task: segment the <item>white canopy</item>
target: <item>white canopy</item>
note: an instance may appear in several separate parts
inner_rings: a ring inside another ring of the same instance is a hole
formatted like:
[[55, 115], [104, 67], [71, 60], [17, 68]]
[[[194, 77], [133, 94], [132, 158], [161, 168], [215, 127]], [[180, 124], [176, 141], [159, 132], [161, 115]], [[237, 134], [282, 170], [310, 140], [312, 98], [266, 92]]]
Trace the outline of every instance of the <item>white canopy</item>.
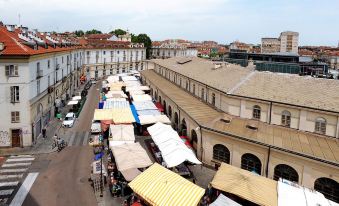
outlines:
[[69, 101], [67, 105], [74, 105], [78, 104], [78, 101], [72, 100], [70, 101]]
[[292, 205], [305, 206], [315, 206], [319, 205], [324, 206], [332, 206], [330, 205], [334, 204], [324, 197], [324, 195], [314, 190], [311, 190], [286, 180], [280, 180], [279, 179], [277, 188], [278, 192], [278, 206], [288, 206]]
[[129, 108], [130, 106], [128, 102], [129, 101], [124, 100], [126, 101], [105, 101], [104, 104], [103, 109], [107, 109], [122, 108]]
[[182, 163], [186, 160], [196, 164], [202, 164], [196, 157], [193, 151], [187, 147], [176, 132], [172, 128], [170, 125], [166, 125], [159, 122], [152, 126], [147, 128], [148, 131], [152, 137], [153, 140], [158, 147], [167, 166], [168, 167], [174, 167]]
[[[144, 110], [157, 110], [157, 108], [153, 102], [151, 101], [135, 101], [137, 102], [133, 102], [133, 104], [135, 107], [137, 111]], [[138, 95], [133, 95], [136, 96]]]
[[146, 91], [151, 89], [147, 86], [126, 86], [126, 91], [130, 91], [139, 90]]
[[242, 205], [238, 203], [231, 199], [227, 197], [222, 194], [220, 194], [216, 200], [208, 206], [240, 206]]
[[139, 144], [141, 143], [132, 143], [128, 144], [124, 144], [117, 146], [113, 146], [112, 149], [113, 154], [115, 158], [117, 167], [119, 171], [123, 171], [136, 168], [144, 168], [150, 166], [152, 163], [147, 153], [144, 148]]
[[133, 95], [132, 97], [134, 101], [134, 102], [147, 101], [152, 101], [152, 97], [150, 95], [146, 94], [142, 95]]
[[124, 92], [120, 90], [121, 91], [114, 90], [112, 91], [108, 91], [106, 95], [105, 93], [105, 97], [108, 98], [127, 98], [127, 96]]
[[146, 115], [152, 115], [154, 116], [161, 115], [160, 111], [157, 109], [153, 109], [155, 110], [141, 110], [137, 111], [137, 113], [139, 116]]
[[131, 90], [133, 91], [129, 91], [130, 95], [140, 95], [145, 94], [145, 92], [141, 90]]
[[130, 81], [138, 81], [138, 79], [134, 76], [122, 76], [122, 80], [125, 82]]
[[77, 100], [81, 100], [81, 96], [75, 96], [71, 99], [76, 101]]
[[107, 81], [110, 83], [114, 83], [119, 81], [119, 76], [109, 76], [108, 78], [107, 76]]
[[159, 122], [166, 124], [170, 124], [171, 122], [167, 116], [165, 115], [139, 115], [140, 124], [143, 125], [151, 124]]
[[130, 141], [134, 142], [135, 140], [134, 131], [134, 127], [131, 125], [115, 125], [111, 124], [110, 127], [110, 133], [112, 138], [110, 139], [113, 141]]

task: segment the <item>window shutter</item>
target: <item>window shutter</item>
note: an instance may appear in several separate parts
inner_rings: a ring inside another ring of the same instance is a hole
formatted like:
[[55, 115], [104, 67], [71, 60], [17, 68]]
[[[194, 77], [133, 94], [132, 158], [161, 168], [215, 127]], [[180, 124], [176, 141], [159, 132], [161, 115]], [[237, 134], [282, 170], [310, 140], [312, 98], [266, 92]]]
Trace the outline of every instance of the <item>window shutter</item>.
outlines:
[[5, 75], [8, 76], [10, 75], [10, 70], [8, 65], [6, 66], [5, 67]]

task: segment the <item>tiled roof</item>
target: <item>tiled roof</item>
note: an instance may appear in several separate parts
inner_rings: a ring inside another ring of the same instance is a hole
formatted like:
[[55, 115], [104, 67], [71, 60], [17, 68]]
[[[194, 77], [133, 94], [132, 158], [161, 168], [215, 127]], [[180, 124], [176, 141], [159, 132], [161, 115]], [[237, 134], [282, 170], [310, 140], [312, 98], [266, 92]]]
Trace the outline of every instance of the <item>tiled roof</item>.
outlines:
[[112, 34], [91, 34], [84, 36], [88, 39], [108, 39], [112, 37], [114, 35]]
[[[339, 81], [337, 80], [315, 78], [307, 76], [300, 76], [293, 74], [285, 74], [266, 72], [261, 72], [250, 70], [250, 69], [231, 64], [218, 69], [214, 69], [214, 64], [210, 61], [198, 58], [192, 58], [192, 61], [181, 65], [176, 62], [182, 58], [175, 58], [151, 60], [160, 65], [182, 74], [196, 80], [227, 93], [242, 96], [271, 101], [324, 110], [339, 112]], [[254, 72], [249, 79], [248, 74]]]

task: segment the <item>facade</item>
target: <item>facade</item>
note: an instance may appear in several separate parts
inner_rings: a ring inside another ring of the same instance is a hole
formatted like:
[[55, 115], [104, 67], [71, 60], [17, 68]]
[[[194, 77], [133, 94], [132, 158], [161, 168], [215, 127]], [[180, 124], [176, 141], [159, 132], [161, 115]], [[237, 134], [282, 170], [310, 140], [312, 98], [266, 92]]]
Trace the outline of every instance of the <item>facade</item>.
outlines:
[[55, 114], [62, 101], [70, 97], [74, 94], [74, 90], [80, 85], [79, 81], [82, 67], [84, 54], [82, 49], [77, 48], [75, 44], [60, 38], [58, 36], [29, 31], [23, 27], [17, 27], [13, 25], [0, 26], [0, 41], [3, 46], [0, 51], [0, 71], [4, 74], [0, 76], [0, 96], [2, 97], [0, 103], [0, 111], [3, 115], [0, 127], [0, 147], [23, 147], [32, 145], [41, 133], [43, 128], [52, 120]]
[[235, 41], [231, 43], [229, 47], [230, 50], [239, 50], [248, 52], [248, 53], [253, 51], [253, 45], [251, 44], [247, 44], [242, 42], [236, 41]]
[[195, 47], [189, 46], [188, 46], [185, 44], [181, 44], [177, 42], [171, 42], [169, 43], [165, 42], [159, 43], [161, 42], [155, 42], [157, 43], [153, 43], [152, 48], [151, 54], [152, 58], [162, 58], [181, 57], [197, 57], [198, 53], [198, 51]]
[[[216, 168], [223, 162], [245, 169], [276, 180], [281, 177], [298, 183], [306, 187], [315, 189], [323, 193], [331, 200], [338, 201], [337, 196], [339, 177], [339, 148], [337, 142], [339, 135], [339, 124], [338, 95], [335, 91], [339, 88], [339, 82], [335, 80], [315, 79], [288, 74], [284, 75], [266, 72], [259, 72], [229, 64], [216, 66], [211, 62], [196, 58], [184, 60], [176, 58], [162, 60], [153, 60], [147, 63], [147, 70], [142, 72], [141, 76], [144, 83], [150, 86], [153, 97], [164, 106], [165, 112], [172, 121], [172, 126], [178, 130], [180, 134], [189, 136], [194, 149], [201, 161], [205, 164]], [[312, 89], [309, 85], [313, 85]]]
[[[143, 44], [134, 44], [129, 41], [111, 41], [112, 35], [103, 34], [101, 35], [92, 35], [88, 38], [80, 40], [66, 35], [62, 35], [30, 31], [25, 27], [20, 27], [13, 25], [0, 25], [0, 69], [3, 73], [0, 77], [0, 111], [4, 117], [0, 124], [0, 147], [22, 147], [31, 146], [39, 137], [43, 130], [53, 118], [66, 101], [73, 96], [75, 91], [80, 85], [80, 78], [86, 75], [87, 79], [99, 79], [107, 75], [127, 72], [131, 70], [144, 70], [143, 60], [146, 58], [146, 50]], [[121, 38], [126, 40], [127, 36]]]
[[279, 38], [262, 38], [261, 51], [261, 53], [279, 53], [277, 52], [284, 53], [298, 53], [298, 52], [299, 32], [286, 31], [281, 33]]

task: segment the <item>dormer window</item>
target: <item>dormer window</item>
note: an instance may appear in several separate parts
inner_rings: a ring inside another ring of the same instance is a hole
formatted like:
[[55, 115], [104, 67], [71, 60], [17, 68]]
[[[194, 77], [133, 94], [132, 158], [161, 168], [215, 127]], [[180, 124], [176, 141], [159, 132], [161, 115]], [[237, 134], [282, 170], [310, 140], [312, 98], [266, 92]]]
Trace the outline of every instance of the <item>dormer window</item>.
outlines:
[[261, 116], [261, 107], [257, 105], [256, 104], [253, 108], [253, 112], [252, 117], [254, 119], [260, 120]]

